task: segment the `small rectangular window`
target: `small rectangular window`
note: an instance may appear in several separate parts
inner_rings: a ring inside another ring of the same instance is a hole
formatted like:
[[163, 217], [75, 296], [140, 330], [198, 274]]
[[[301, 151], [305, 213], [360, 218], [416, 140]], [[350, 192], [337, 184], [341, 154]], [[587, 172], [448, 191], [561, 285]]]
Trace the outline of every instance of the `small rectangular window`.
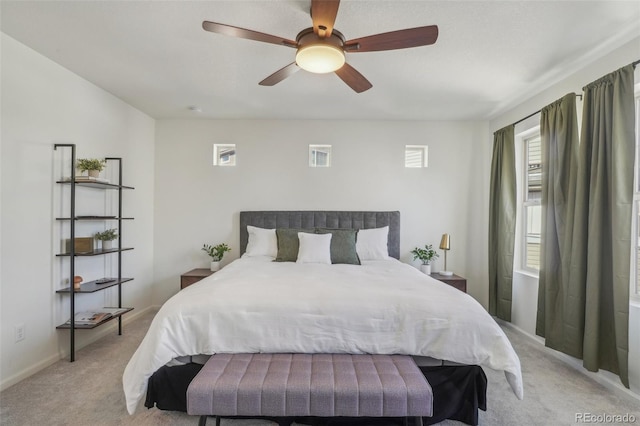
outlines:
[[428, 146], [422, 145], [405, 145], [405, 167], [410, 168], [417, 168], [428, 167]]
[[309, 145], [309, 167], [331, 167], [331, 145]]
[[213, 163], [214, 166], [236, 166], [236, 144], [214, 144]]

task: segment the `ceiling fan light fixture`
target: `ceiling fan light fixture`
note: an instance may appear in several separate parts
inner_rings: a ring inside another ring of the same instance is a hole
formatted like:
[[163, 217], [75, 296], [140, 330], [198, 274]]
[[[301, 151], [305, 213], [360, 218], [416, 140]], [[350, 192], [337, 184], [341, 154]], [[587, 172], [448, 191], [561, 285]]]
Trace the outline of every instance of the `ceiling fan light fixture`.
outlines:
[[296, 57], [296, 62], [299, 67], [307, 71], [320, 74], [333, 72], [341, 68], [345, 62], [345, 55], [343, 50], [339, 47], [325, 43], [315, 43], [300, 47], [297, 52]]

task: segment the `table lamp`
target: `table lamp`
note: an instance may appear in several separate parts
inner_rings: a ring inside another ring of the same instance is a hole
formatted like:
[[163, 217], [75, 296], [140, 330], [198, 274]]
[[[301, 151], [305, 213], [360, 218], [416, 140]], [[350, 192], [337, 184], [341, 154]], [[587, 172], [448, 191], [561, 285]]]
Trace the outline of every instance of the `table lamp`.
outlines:
[[447, 253], [450, 249], [450, 238], [449, 234], [446, 233], [442, 235], [442, 236], [439, 248], [443, 250], [444, 250], [444, 270], [440, 271], [439, 272], [440, 275], [449, 276], [453, 275], [453, 272], [447, 270]]

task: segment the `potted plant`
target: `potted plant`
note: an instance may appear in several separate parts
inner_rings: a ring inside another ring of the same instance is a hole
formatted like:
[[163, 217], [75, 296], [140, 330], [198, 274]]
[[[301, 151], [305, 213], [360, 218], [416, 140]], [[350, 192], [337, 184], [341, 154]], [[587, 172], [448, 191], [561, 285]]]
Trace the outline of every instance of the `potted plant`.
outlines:
[[106, 160], [88, 158], [86, 159], [82, 158], [77, 160], [76, 168], [81, 172], [88, 171], [88, 175], [92, 177], [98, 177], [100, 172], [105, 168], [106, 164]]
[[204, 244], [202, 250], [206, 252], [211, 258], [211, 271], [218, 271], [220, 268], [220, 262], [226, 252], [231, 251], [231, 249], [226, 243], [222, 243], [214, 246]]
[[117, 239], [118, 235], [117, 233], [117, 229], [109, 229], [102, 232], [96, 233], [94, 237], [98, 240], [102, 242], [102, 250], [113, 248], [113, 240]]
[[431, 261], [435, 260], [439, 256], [435, 249], [429, 244], [422, 248], [417, 247], [410, 252], [414, 255], [414, 261], [419, 259], [422, 263], [420, 269], [423, 273], [427, 274], [431, 274]]

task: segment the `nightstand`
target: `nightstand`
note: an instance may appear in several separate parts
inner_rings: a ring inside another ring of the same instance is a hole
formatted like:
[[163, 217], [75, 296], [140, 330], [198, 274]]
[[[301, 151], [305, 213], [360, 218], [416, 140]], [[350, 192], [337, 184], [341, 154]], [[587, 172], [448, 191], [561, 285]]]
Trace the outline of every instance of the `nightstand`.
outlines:
[[444, 275], [440, 275], [438, 272], [430, 274], [431, 277], [447, 284], [458, 289], [458, 290], [462, 291], [466, 293], [467, 282], [466, 278], [459, 276], [454, 274], [449, 276]]
[[181, 290], [203, 279], [204, 278], [209, 276], [214, 273], [210, 269], [202, 268], [197, 268], [185, 273], [181, 275]]

